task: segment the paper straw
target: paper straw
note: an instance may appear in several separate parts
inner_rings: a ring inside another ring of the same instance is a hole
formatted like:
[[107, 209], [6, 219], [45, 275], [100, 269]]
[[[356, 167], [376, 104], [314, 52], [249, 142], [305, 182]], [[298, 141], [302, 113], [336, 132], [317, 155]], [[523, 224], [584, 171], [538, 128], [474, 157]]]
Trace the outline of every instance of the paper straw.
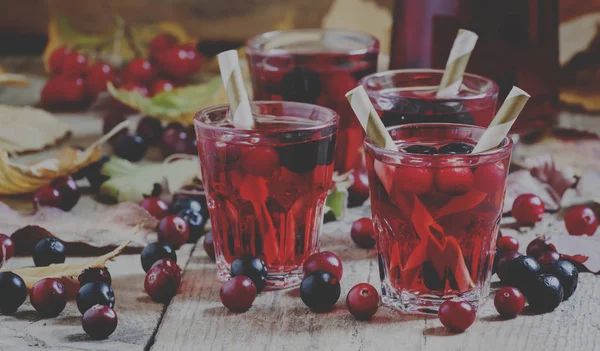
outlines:
[[478, 38], [478, 35], [468, 30], [460, 29], [457, 35], [449, 55], [437, 95], [437, 97], [449, 97], [458, 95], [462, 82], [463, 76], [471, 54], [474, 48]]
[[218, 59], [221, 75], [227, 94], [230, 106], [230, 116], [232, 116], [232, 121], [235, 127], [241, 129], [252, 129], [254, 125], [254, 121], [249, 102], [249, 98], [245, 88], [243, 79], [240, 68], [238, 55], [236, 50], [230, 50], [218, 54]]
[[391, 136], [387, 131], [363, 87], [364, 86], [358, 86], [345, 94], [360, 123], [367, 135], [375, 145], [391, 150], [397, 151], [397, 148]]
[[506, 136], [530, 97], [530, 95], [518, 87], [513, 87], [494, 118], [478, 142], [473, 151], [473, 153], [480, 153], [494, 148], [498, 146]]

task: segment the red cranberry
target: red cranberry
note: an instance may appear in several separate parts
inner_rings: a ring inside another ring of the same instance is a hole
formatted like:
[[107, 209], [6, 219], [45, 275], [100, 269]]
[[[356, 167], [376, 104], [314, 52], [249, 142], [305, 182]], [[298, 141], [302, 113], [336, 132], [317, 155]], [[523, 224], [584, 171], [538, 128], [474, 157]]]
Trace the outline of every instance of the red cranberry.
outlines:
[[560, 260], [560, 254], [557, 252], [552, 250], [548, 250], [541, 253], [537, 256], [536, 255], [536, 260], [541, 266]]
[[52, 181], [50, 185], [58, 191], [60, 195], [61, 199], [59, 207], [64, 211], [68, 211], [72, 209], [77, 203], [81, 196], [81, 194], [77, 185], [73, 178], [70, 176], [62, 176]]
[[259, 148], [254, 148], [245, 153], [242, 157], [242, 167], [245, 173], [246, 173], [261, 177], [270, 177], [280, 165], [280, 161], [278, 152], [274, 148], [258, 147]]
[[158, 231], [158, 237], [160, 241], [167, 243], [176, 249], [180, 248], [184, 244], [186, 243], [189, 237], [189, 230], [187, 222], [183, 218], [178, 215], [170, 215], [165, 217], [159, 222]]
[[446, 167], [438, 170], [435, 174], [435, 183], [440, 191], [450, 195], [460, 195], [468, 192], [473, 187], [474, 177], [470, 168], [464, 167]]
[[362, 205], [369, 197], [369, 193], [368, 176], [364, 169], [357, 169], [352, 174], [353, 178], [353, 182], [348, 191], [348, 207], [356, 207]]
[[575, 206], [569, 209], [566, 214], [564, 218], [565, 223], [567, 231], [571, 235], [577, 236], [584, 235], [592, 236], [596, 231], [598, 227], [598, 219], [595, 213], [591, 208], [584, 206]]
[[162, 135], [163, 129], [161, 121], [155, 118], [149, 117], [143, 117], [139, 122], [136, 130], [136, 134], [142, 138], [146, 143], [151, 144], [156, 144], [160, 139]]
[[54, 188], [49, 184], [40, 188], [34, 195], [34, 202], [38, 207], [43, 206], [54, 207], [59, 208], [61, 203], [61, 195], [58, 190]]
[[541, 199], [537, 196], [533, 194], [522, 194], [516, 198], [513, 204], [512, 211], [512, 215], [516, 220], [519, 225], [533, 226], [537, 222], [541, 221], [543, 215], [545, 211], [545, 206]]
[[[0, 262], [5, 261], [9, 259], [14, 256], [15, 246], [14, 248], [14, 243], [10, 237], [4, 234], [0, 234]], [[6, 256], [4, 257], [2, 252], [6, 252]]]
[[169, 81], [164, 79], [161, 79], [156, 81], [152, 84], [151, 91], [153, 96], [158, 94], [164, 92], [172, 91], [175, 88], [173, 83]]
[[155, 75], [155, 70], [151, 62], [141, 57], [137, 57], [128, 62], [122, 72], [122, 79], [127, 82], [130, 81], [142, 84], [146, 84], [151, 82]]
[[175, 271], [164, 265], [157, 265], [159, 266], [154, 266], [147, 272], [144, 283], [144, 288], [146, 292], [151, 298], [153, 301], [160, 302], [166, 302], [174, 296], [176, 295], [181, 278], [176, 276]]
[[71, 53], [71, 49], [66, 46], [61, 46], [53, 51], [50, 57], [48, 62], [49, 68], [50, 73], [54, 75], [62, 73], [62, 67], [66, 56]]
[[112, 282], [111, 276], [107, 268], [89, 268], [79, 275], [78, 280], [81, 287], [88, 283], [96, 282], [97, 281], [105, 283], [110, 286]]
[[417, 194], [417, 195], [425, 193], [431, 190], [433, 183], [433, 174], [429, 169], [420, 167], [401, 166], [395, 171], [393, 189], [397, 192], [405, 192]]
[[549, 250], [553, 250], [552, 249], [548, 243], [547, 245], [547, 240], [545, 236], [540, 236], [529, 243], [527, 247], [526, 252], [528, 256], [536, 257], [538, 256], [545, 251]]
[[72, 51], [64, 56], [62, 67], [62, 73], [71, 76], [78, 77], [83, 75], [87, 71], [88, 67], [88, 62], [87, 57], [83, 54], [76, 51]]
[[351, 314], [358, 320], [369, 320], [377, 312], [379, 305], [379, 295], [376, 289], [371, 284], [365, 283], [360, 283], [351, 288], [347, 296], [346, 305]]
[[233, 312], [245, 312], [251, 307], [257, 295], [257, 291], [253, 282], [250, 278], [243, 276], [236, 276], [224, 283], [220, 291], [220, 299], [224, 306]]
[[474, 307], [468, 302], [461, 300], [448, 300], [441, 304], [438, 312], [438, 316], [442, 324], [452, 332], [461, 333], [468, 329], [473, 323], [476, 317], [476, 312]]
[[63, 311], [67, 302], [67, 292], [64, 286], [60, 280], [52, 278], [46, 278], [37, 282], [32, 288], [30, 294], [30, 301], [32, 305], [41, 316], [46, 317], [55, 317]]
[[373, 226], [372, 220], [369, 218], [361, 218], [353, 223], [350, 232], [352, 240], [361, 248], [373, 248], [376, 243]]
[[154, 263], [151, 268], [155, 267], [159, 267], [165, 270], [171, 274], [172, 274], [176, 281], [176, 282], [178, 286], [181, 282], [182, 278], [182, 271], [180, 267], [178, 266], [174, 260], [167, 258], [162, 258]]
[[118, 319], [117, 315], [113, 309], [107, 306], [99, 305], [98, 304], [93, 306], [85, 312], [82, 318], [82, 326], [84, 330], [94, 340], [105, 339], [115, 331], [118, 323]]
[[184, 129], [179, 129], [167, 127], [164, 131], [161, 137], [160, 144], [161, 150], [165, 156], [179, 153], [192, 154], [196, 154], [197, 150], [195, 144], [195, 135]]
[[341, 280], [343, 273], [343, 267], [342, 263], [340, 259], [337, 255], [329, 251], [325, 251], [313, 254], [306, 259], [303, 265], [303, 271], [305, 275], [309, 275], [316, 271], [323, 270], [328, 272], [332, 274], [337, 280]]
[[90, 67], [85, 78], [85, 89], [87, 94], [94, 97], [107, 90], [107, 82], [114, 82], [116, 78], [114, 71], [111, 65], [107, 63], [103, 62], [97, 62]]
[[478, 166], [473, 173], [474, 177], [474, 188], [480, 191], [487, 193], [491, 193], [498, 190], [498, 184], [504, 184], [504, 179], [506, 176], [506, 170], [504, 164], [499, 161], [494, 163]]
[[176, 45], [178, 41], [177, 38], [170, 34], [162, 33], [155, 36], [149, 43], [149, 47], [148, 48], [150, 57], [156, 58], [160, 56], [163, 52], [172, 47]]
[[507, 318], [513, 318], [520, 314], [523, 310], [525, 305], [525, 298], [521, 291], [514, 287], [504, 287], [497, 291], [494, 300], [494, 304], [498, 312], [502, 317]]
[[513, 237], [509, 236], [502, 236], [504, 237], [500, 237], [497, 241], [497, 248], [503, 251], [518, 251], [519, 247], [519, 243], [517, 239]]
[[138, 83], [132, 81], [128, 81], [120, 85], [120, 89], [137, 92], [138, 93], [142, 96], [147, 97], [149, 96], [149, 90], [144, 86]]
[[196, 72], [201, 63], [200, 59], [197, 53], [186, 46], [181, 45], [177, 45], [168, 49], [158, 57], [163, 71], [167, 75], [175, 79], [183, 79]]
[[165, 201], [158, 197], [148, 197], [140, 202], [140, 206], [149, 212], [151, 215], [160, 220], [169, 214], [169, 206]]
[[215, 261], [215, 251], [212, 232], [208, 232], [204, 237], [203, 243], [203, 247], [208, 256], [214, 261]]

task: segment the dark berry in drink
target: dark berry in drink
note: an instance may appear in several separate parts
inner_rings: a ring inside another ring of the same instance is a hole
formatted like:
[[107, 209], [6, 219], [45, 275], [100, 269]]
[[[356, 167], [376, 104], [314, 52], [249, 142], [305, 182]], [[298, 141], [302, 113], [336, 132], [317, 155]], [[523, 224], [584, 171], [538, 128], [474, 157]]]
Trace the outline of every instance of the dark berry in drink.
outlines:
[[237, 276], [225, 282], [221, 288], [220, 293], [220, 299], [224, 306], [233, 312], [239, 313], [244, 312], [250, 309], [257, 295], [257, 290], [252, 280], [245, 276]]
[[213, 238], [212, 232], [208, 232], [204, 237], [203, 242], [203, 247], [208, 256], [212, 259], [211, 260], [215, 261], [215, 254]]
[[322, 83], [317, 72], [305, 67], [299, 66], [295, 66], [291, 71], [284, 74], [280, 84], [281, 94], [285, 101], [291, 101], [309, 103], [315, 104], [322, 90]]
[[372, 220], [366, 217], [357, 220], [352, 224], [350, 233], [352, 239], [359, 247], [369, 249], [374, 247], [376, 243]]
[[52, 264], [59, 264], [65, 262], [65, 247], [62, 241], [55, 238], [44, 238], [37, 243], [34, 249], [33, 256], [34, 263], [38, 267], [48, 266]]
[[11, 314], [17, 311], [17, 310], [24, 302], [27, 296], [27, 288], [23, 279], [19, 276], [11, 272], [0, 272], [0, 313], [5, 314]]
[[147, 272], [144, 283], [144, 289], [154, 302], [166, 302], [176, 295], [181, 279], [177, 277], [175, 271], [164, 266], [160, 265], [155, 265]]
[[564, 220], [566, 228], [569, 234], [576, 236], [584, 235], [593, 236], [598, 227], [598, 219], [596, 213], [591, 208], [581, 205], [579, 206], [575, 206], [570, 208], [565, 215]]
[[497, 248], [503, 251], [518, 251], [519, 247], [519, 243], [517, 239], [511, 236], [503, 236], [497, 240]]
[[369, 320], [377, 312], [379, 305], [379, 295], [376, 289], [371, 284], [365, 283], [360, 283], [351, 288], [346, 299], [346, 305], [350, 313], [358, 320]]
[[518, 289], [514, 287], [504, 287], [496, 292], [494, 300], [494, 304], [496, 309], [501, 316], [508, 319], [513, 318], [520, 314], [523, 310], [525, 305], [525, 297], [522, 292]]
[[82, 319], [82, 326], [85, 332], [94, 340], [99, 340], [108, 338], [116, 329], [118, 322], [118, 318], [116, 312], [110, 307], [98, 304], [93, 306], [84, 313]]
[[368, 175], [364, 169], [359, 169], [352, 172], [353, 181], [352, 185], [348, 188], [348, 207], [357, 207], [362, 205], [369, 197], [369, 190]]
[[158, 197], [154, 196], [146, 197], [146, 198], [140, 202], [140, 206], [150, 213], [154, 217], [159, 220], [163, 219], [165, 217], [169, 214], [169, 206], [165, 201]]
[[306, 259], [303, 265], [303, 271], [305, 275], [309, 275], [316, 271], [326, 271], [332, 274], [337, 280], [341, 280], [343, 273], [343, 266], [341, 261], [339, 257], [335, 254], [331, 252], [327, 251], [322, 252], [314, 253]]
[[515, 200], [511, 211], [512, 215], [516, 220], [519, 225], [529, 226], [533, 226], [537, 222], [541, 221], [543, 215], [545, 211], [545, 206], [541, 199], [537, 196], [533, 194], [523, 194], [518, 196]]
[[89, 268], [79, 275], [78, 280], [81, 287], [89, 283], [98, 281], [105, 283], [110, 286], [112, 282], [111, 276], [107, 268]]
[[418, 154], [436, 154], [438, 153], [436, 148], [431, 146], [423, 145], [413, 145], [403, 148], [404, 151], [409, 153]]
[[71, 176], [64, 176], [57, 178], [51, 182], [50, 186], [57, 190], [60, 195], [60, 202], [59, 206], [62, 210], [67, 211], [71, 210], [77, 203], [81, 196], [79, 188], [74, 180]]
[[167, 243], [156, 242], [148, 245], [142, 250], [141, 256], [141, 260], [142, 266], [145, 272], [149, 270], [155, 262], [159, 260], [164, 258], [168, 258], [177, 263], [177, 256], [175, 250]]
[[160, 220], [158, 228], [158, 237], [161, 242], [167, 243], [176, 249], [180, 248], [184, 244], [186, 243], [189, 237], [189, 229], [187, 221], [178, 215], [169, 215]]
[[[336, 138], [332, 136], [318, 140], [307, 142], [293, 144], [277, 147], [277, 151], [279, 155], [280, 164], [289, 170], [295, 173], [304, 173], [312, 170], [318, 165], [329, 165], [334, 161], [335, 143]], [[306, 157], [306, 155], [315, 155], [316, 153], [317, 157]]]
[[438, 190], [449, 195], [453, 195], [455, 196], [464, 194], [472, 189], [474, 182], [474, 177], [470, 168], [466, 167], [446, 167], [437, 170], [435, 174], [435, 183]]
[[94, 305], [98, 304], [114, 308], [115, 304], [115, 295], [113, 289], [107, 284], [99, 281], [95, 281], [84, 285], [79, 291], [76, 298], [77, 306], [81, 314], [83, 314]]
[[341, 291], [340, 284], [333, 274], [325, 271], [317, 271], [303, 278], [300, 287], [300, 296], [305, 305], [315, 312], [327, 312], [331, 310], [340, 297]]
[[139, 122], [136, 130], [136, 134], [144, 140], [148, 145], [153, 145], [159, 142], [163, 131], [162, 122], [158, 119], [150, 117], [143, 117]]
[[536, 276], [529, 282], [529, 286], [526, 295], [530, 307], [534, 312], [541, 313], [551, 312], [558, 307], [563, 300], [564, 296], [563, 289], [558, 278], [550, 274], [541, 274]]
[[57, 317], [64, 309], [67, 302], [67, 292], [64, 286], [60, 280], [53, 278], [46, 278], [37, 282], [32, 288], [30, 294], [30, 301], [32, 305], [42, 317]]
[[438, 152], [442, 154], [468, 154], [472, 152], [474, 148], [475, 147], [471, 145], [466, 143], [460, 142], [454, 142], [443, 146], [438, 149]]
[[119, 134], [116, 138], [112, 143], [113, 150], [118, 157], [125, 159], [132, 162], [137, 162], [143, 159], [148, 149], [148, 145], [146, 141], [141, 137], [136, 135], [127, 134]]
[[468, 329], [473, 323], [476, 317], [476, 312], [474, 307], [468, 302], [461, 300], [446, 300], [440, 307], [438, 311], [438, 316], [442, 324], [451, 331], [457, 333], [461, 333]]
[[188, 225], [189, 233], [189, 240], [195, 241], [202, 235], [206, 221], [203, 215], [199, 212], [194, 211], [189, 208], [179, 212], [178, 215], [185, 220]]
[[266, 265], [260, 258], [248, 256], [243, 257], [235, 260], [231, 265], [231, 274], [233, 277], [240, 276], [245, 276], [249, 278], [253, 281], [258, 293], [260, 293], [266, 286], [268, 273]]
[[504, 285], [511, 286], [518, 288], [526, 294], [528, 293], [527, 290], [529, 284], [539, 272], [541, 268], [537, 261], [533, 257], [527, 256], [521, 256], [503, 263], [500, 268], [500, 277]]
[[557, 252], [552, 250], [548, 250], [543, 252], [537, 256], [536, 255], [536, 260], [541, 266], [560, 260], [560, 254]]
[[545, 274], [550, 274], [558, 278], [563, 289], [564, 297], [564, 301], [571, 297], [577, 288], [578, 284], [578, 271], [576, 267], [571, 262], [563, 260], [558, 260], [545, 265], [542, 267], [541, 272]]
[[[0, 262], [6, 261], [7, 260], [14, 256], [15, 248], [14, 243], [10, 237], [4, 234], [0, 234]], [[3, 253], [7, 254], [4, 258]]]

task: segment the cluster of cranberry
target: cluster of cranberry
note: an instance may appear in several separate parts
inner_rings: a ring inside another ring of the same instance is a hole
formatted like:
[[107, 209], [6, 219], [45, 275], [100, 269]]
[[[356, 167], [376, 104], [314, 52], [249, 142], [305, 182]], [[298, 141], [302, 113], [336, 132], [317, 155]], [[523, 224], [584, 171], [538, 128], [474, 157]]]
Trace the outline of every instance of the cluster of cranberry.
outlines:
[[129, 61], [119, 72], [107, 62], [97, 61], [90, 65], [89, 58], [84, 54], [66, 46], [62, 46], [54, 50], [49, 57], [48, 65], [49, 70], [52, 75], [42, 90], [41, 97], [42, 102], [46, 107], [54, 109], [78, 109], [87, 107], [97, 98], [100, 93], [106, 91], [108, 82], [117, 83], [121, 89], [136, 91], [144, 96], [154, 95], [164, 91], [172, 90], [175, 86], [182, 85], [185, 79], [199, 71], [202, 64], [202, 58], [193, 45], [185, 44], [179, 44], [177, 38], [168, 34], [158, 34], [149, 44], [149, 58], [137, 57]]

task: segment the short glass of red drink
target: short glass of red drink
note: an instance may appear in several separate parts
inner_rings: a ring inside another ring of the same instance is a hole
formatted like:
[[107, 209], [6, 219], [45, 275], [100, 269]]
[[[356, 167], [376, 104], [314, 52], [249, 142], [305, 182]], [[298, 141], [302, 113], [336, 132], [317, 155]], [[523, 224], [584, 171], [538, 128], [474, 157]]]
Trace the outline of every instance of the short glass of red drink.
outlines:
[[390, 151], [376, 146], [367, 139], [365, 143], [366, 159], [369, 181], [373, 222], [376, 237], [384, 303], [402, 311], [436, 313], [439, 305], [448, 299], [459, 297], [478, 306], [483, 297], [488, 293], [496, 242], [505, 194], [506, 180], [513, 144], [507, 137], [498, 148], [483, 153], [471, 154], [473, 147], [486, 129], [480, 127], [455, 124], [428, 123], [424, 124], [410, 124], [387, 128], [398, 147], [398, 151]]
[[236, 259], [246, 255], [258, 257], [265, 262], [268, 270], [267, 287], [273, 289], [291, 287], [301, 282], [303, 260], [319, 250], [319, 236], [322, 225], [324, 203], [332, 183], [335, 148], [339, 117], [333, 110], [315, 105], [291, 102], [250, 102], [256, 125], [252, 130], [236, 129], [228, 119], [229, 106], [224, 105], [208, 108], [198, 113], [195, 122], [201, 168], [211, 220], [219, 280], [227, 280], [230, 276], [230, 265]]
[[481, 76], [466, 73], [463, 77], [462, 86], [457, 97], [450, 97], [438, 98], [436, 94], [443, 75], [443, 70], [425, 69], [406, 69], [381, 72], [363, 78], [361, 82], [386, 127], [414, 123], [457, 123], [487, 127], [495, 115], [499, 89], [496, 82]]

